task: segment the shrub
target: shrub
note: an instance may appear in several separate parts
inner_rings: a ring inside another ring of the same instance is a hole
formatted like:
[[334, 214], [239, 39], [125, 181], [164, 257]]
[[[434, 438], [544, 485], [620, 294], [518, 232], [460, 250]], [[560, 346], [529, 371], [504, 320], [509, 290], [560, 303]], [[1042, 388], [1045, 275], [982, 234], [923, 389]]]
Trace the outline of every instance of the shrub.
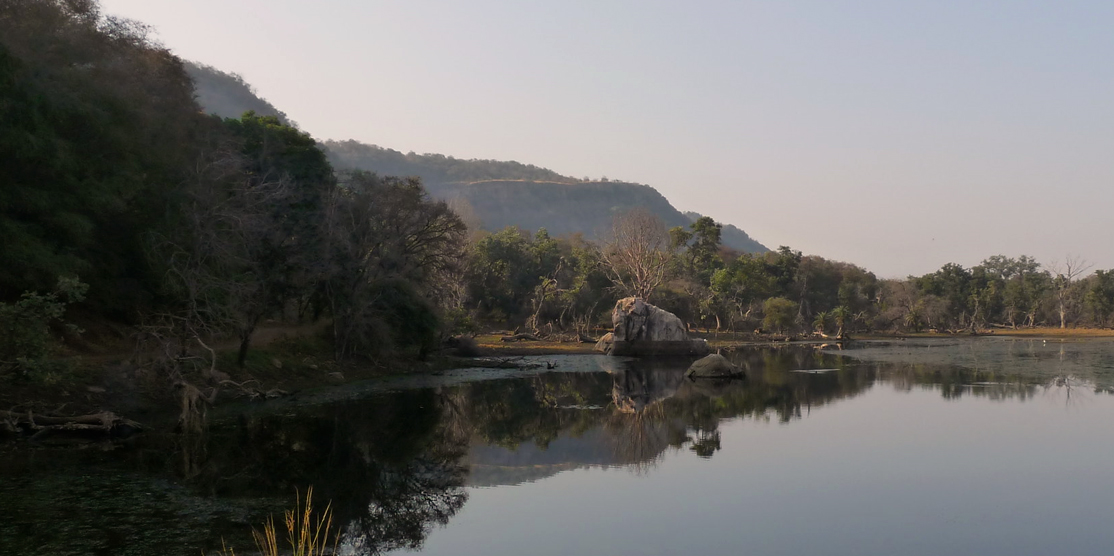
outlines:
[[53, 353], [56, 345], [50, 329], [60, 323], [73, 332], [80, 332], [75, 325], [62, 323], [67, 305], [82, 301], [88, 289], [87, 284], [82, 283], [75, 277], [61, 277], [52, 293], [25, 292], [15, 303], [0, 303], [0, 372], [7, 373], [14, 371], [29, 376], [45, 373], [56, 367], [46, 359]]

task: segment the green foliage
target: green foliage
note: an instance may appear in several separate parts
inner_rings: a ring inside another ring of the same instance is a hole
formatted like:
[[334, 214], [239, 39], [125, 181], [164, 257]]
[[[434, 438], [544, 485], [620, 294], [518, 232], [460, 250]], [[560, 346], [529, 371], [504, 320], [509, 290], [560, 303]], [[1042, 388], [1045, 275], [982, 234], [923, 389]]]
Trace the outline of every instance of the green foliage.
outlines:
[[[14, 371], [29, 377], [43, 374], [56, 366], [48, 358], [53, 353], [56, 343], [51, 330], [52, 326], [61, 325], [67, 305], [83, 301], [89, 287], [74, 277], [61, 277], [58, 281], [54, 291], [46, 294], [25, 291], [15, 303], [0, 303], [0, 374], [6, 374]], [[64, 325], [71, 330], [78, 331], [74, 325]]]
[[775, 297], [766, 300], [763, 305], [764, 317], [763, 323], [766, 328], [783, 332], [791, 328], [797, 315], [798, 307], [796, 303], [782, 297]]
[[602, 268], [600, 251], [597, 246], [578, 237], [553, 239], [544, 229], [531, 237], [512, 227], [481, 238], [469, 247], [465, 277], [467, 297], [481, 319], [508, 325], [528, 324], [535, 328], [551, 323], [562, 329], [572, 326], [584, 333], [595, 324], [596, 318], [615, 302], [611, 281]]
[[[373, 301], [372, 308], [377, 318], [387, 325], [395, 347], [403, 349], [416, 348], [421, 358], [437, 346], [439, 335], [439, 319], [433, 306], [410, 282], [399, 279], [391, 279], [373, 285], [369, 293]], [[381, 346], [364, 345], [356, 347], [366, 352], [381, 349]]]
[[463, 320], [459, 306], [450, 305], [461, 270], [465, 226], [443, 201], [432, 201], [416, 179], [403, 179], [358, 172], [349, 175], [330, 198], [323, 223], [326, 250], [315, 255], [326, 263], [323, 296], [332, 312], [337, 358], [380, 353], [374, 346], [389, 335], [389, 343], [399, 347], [416, 347], [421, 355], [433, 348], [441, 328], [436, 306], [455, 309], [457, 324]]
[[1114, 270], [1096, 270], [1088, 286], [1084, 301], [1085, 305], [1089, 313], [1093, 323], [1099, 326], [1108, 326], [1114, 309]]
[[177, 59], [146, 39], [146, 28], [130, 21], [101, 17], [94, 2], [66, 2], [46, 0], [19, 0], [0, 4], [0, 139], [4, 162], [0, 168], [0, 232], [6, 247], [0, 251], [0, 299], [12, 300], [61, 274], [80, 273], [93, 286], [91, 302], [100, 309], [127, 312], [145, 299], [143, 292], [153, 290], [157, 277], [149, 272], [140, 246], [145, 231], [159, 222], [165, 202], [182, 179], [193, 150], [192, 134], [200, 118], [189, 80]]
[[508, 227], [499, 232], [484, 237], [472, 245], [469, 251], [466, 275], [466, 281], [469, 297], [482, 314], [491, 314], [497, 310], [512, 320], [524, 318], [528, 300], [545, 276], [554, 270], [552, 241], [547, 234], [539, 233], [537, 242], [516, 228]]

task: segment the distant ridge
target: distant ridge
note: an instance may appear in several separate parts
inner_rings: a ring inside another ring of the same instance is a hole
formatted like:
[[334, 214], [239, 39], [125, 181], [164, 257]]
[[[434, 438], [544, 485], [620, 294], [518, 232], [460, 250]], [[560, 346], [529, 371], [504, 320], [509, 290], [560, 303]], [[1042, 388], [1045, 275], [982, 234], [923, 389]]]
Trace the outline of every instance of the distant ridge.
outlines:
[[239, 118], [244, 112], [253, 111], [260, 116], [277, 116], [283, 123], [293, 124], [283, 112], [257, 95], [254, 89], [237, 74], [226, 73], [209, 66], [185, 61], [186, 72], [194, 82], [197, 101], [207, 113], [227, 118]]
[[[488, 231], [496, 231], [508, 226], [517, 226], [529, 232], [544, 228], [552, 235], [582, 234], [588, 239], [603, 239], [610, 228], [614, 216], [642, 206], [659, 217], [669, 227], [688, 225], [701, 215], [694, 213], [682, 213], [655, 189], [647, 185], [608, 180], [590, 181], [565, 176], [545, 168], [513, 161], [465, 160], [439, 154], [407, 153], [351, 140], [339, 141], [328, 140], [321, 143], [336, 170], [367, 170], [383, 175], [418, 176], [432, 196], [453, 202]], [[272, 115], [292, 124], [284, 113], [262, 98], [238, 75], [226, 73], [208, 66], [187, 62], [187, 71], [194, 81], [198, 102], [207, 112], [225, 117], [238, 117], [249, 110], [261, 115]], [[744, 252], [759, 253], [770, 250], [733, 225], [723, 224], [722, 245]]]
[[[465, 160], [437, 154], [406, 153], [348, 140], [323, 142], [332, 165], [339, 170], [361, 169], [388, 175], [418, 176], [433, 196], [464, 203], [471, 208], [486, 230], [495, 231], [511, 225], [530, 231], [545, 228], [551, 235], [582, 234], [589, 239], [603, 238], [610, 228], [614, 216], [642, 206], [659, 217], [668, 227], [686, 226], [701, 216], [696, 213], [682, 213], [655, 189], [647, 185], [617, 181], [586, 181], [562, 175], [544, 168], [512, 161]], [[726, 247], [756, 254], [770, 250], [750, 237], [744, 231], [732, 225], [724, 225], [722, 239]]]
[[[754, 253], [760, 253], [769, 251], [769, 249], [760, 243], [752, 239], [746, 232], [732, 224], [722, 223], [721, 241], [723, 245], [742, 251]], [[704, 216], [694, 211], [687, 211], [683, 213], [690, 221], [694, 221]]]

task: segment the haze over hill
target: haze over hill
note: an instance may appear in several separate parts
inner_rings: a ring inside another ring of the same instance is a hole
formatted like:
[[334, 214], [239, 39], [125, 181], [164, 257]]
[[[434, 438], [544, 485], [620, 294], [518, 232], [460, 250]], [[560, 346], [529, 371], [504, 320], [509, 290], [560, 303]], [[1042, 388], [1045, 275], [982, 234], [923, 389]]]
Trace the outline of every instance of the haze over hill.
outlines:
[[[659, 217], [667, 227], [686, 226], [701, 215], [693, 212], [682, 213], [652, 186], [603, 179], [596, 181], [565, 176], [548, 169], [512, 161], [464, 160], [440, 154], [407, 153], [351, 140], [339, 141], [329, 140], [321, 143], [334, 167], [339, 170], [368, 170], [383, 175], [418, 176], [432, 196], [454, 202], [490, 232], [514, 225], [530, 232], [544, 227], [551, 235], [581, 234], [590, 239], [605, 238], [614, 216], [642, 206]], [[274, 115], [286, 122], [286, 115], [261, 97], [241, 77], [207, 66], [189, 63], [186, 68], [195, 82], [198, 101], [207, 112], [226, 117], [236, 117], [249, 110], [264, 115]], [[758, 253], [770, 250], [733, 225], [723, 224], [723, 246], [745, 252]]]
[[185, 70], [194, 82], [197, 101], [206, 112], [228, 118], [239, 118], [244, 112], [251, 111], [263, 116], [275, 116], [285, 123], [291, 123], [286, 114], [256, 94], [255, 90], [237, 74], [223, 72], [213, 67], [184, 60]]

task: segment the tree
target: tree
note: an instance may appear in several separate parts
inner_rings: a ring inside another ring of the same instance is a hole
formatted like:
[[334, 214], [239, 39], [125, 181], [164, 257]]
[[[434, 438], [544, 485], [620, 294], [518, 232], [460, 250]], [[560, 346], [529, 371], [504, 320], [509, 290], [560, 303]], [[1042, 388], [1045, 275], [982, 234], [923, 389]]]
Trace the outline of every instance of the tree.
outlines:
[[921, 295], [931, 295], [939, 298], [944, 302], [945, 308], [942, 316], [944, 320], [938, 324], [960, 328], [968, 326], [968, 308], [973, 299], [971, 294], [972, 278], [971, 271], [956, 263], [948, 263], [936, 272], [912, 279]]
[[1114, 270], [1096, 270], [1089, 285], [1084, 300], [1085, 304], [1091, 315], [1092, 320], [1096, 326], [1107, 326], [1111, 315], [1114, 311]]
[[842, 337], [846, 324], [852, 319], [853, 315], [849, 309], [845, 306], [839, 306], [832, 310], [831, 315], [834, 322], [837, 327], [836, 337]]
[[[54, 348], [51, 331], [51, 326], [61, 322], [66, 310], [67, 305], [82, 301], [88, 288], [75, 277], [60, 277], [53, 292], [48, 293], [24, 292], [18, 301], [9, 304], [0, 302], [0, 376], [14, 370], [31, 376], [43, 366], [46, 357]], [[72, 325], [66, 325], [73, 330], [77, 328]]]
[[1062, 261], [1055, 262], [1049, 265], [1053, 276], [1052, 284], [1055, 292], [1061, 329], [1066, 328], [1066, 316], [1069, 304], [1071, 302], [1072, 286], [1076, 279], [1082, 276], [1092, 265], [1082, 258], [1069, 255]]
[[483, 237], [471, 245], [468, 251], [465, 278], [467, 294], [472, 306], [486, 316], [500, 321], [515, 320], [522, 316], [529, 298], [545, 275], [552, 273], [552, 268], [542, 268], [541, 261], [531, 239], [516, 227], [508, 227], [498, 232]]
[[213, 131], [213, 145], [199, 155], [171, 225], [149, 234], [149, 259], [162, 265], [164, 277], [163, 292], [166, 302], [148, 324], [165, 329], [182, 343], [206, 335], [236, 334], [240, 341], [240, 363], [244, 362], [251, 337], [260, 319], [274, 307], [276, 282], [282, 278], [279, 270], [284, 264], [274, 247], [287, 241], [286, 233], [274, 223], [274, 214], [287, 204], [291, 196], [291, 184], [285, 179], [253, 180], [246, 173], [246, 165], [238, 145], [220, 133], [218, 125]]
[[792, 326], [797, 314], [798, 309], [798, 305], [790, 300], [780, 297], [775, 297], [766, 300], [763, 307], [764, 311], [764, 318], [763, 323], [766, 328], [777, 330], [779, 332], [784, 332]]
[[0, 3], [0, 159], [0, 239], [0, 299], [16, 299], [22, 291], [39, 289], [61, 275], [80, 274], [90, 287], [88, 304], [102, 312], [129, 319], [151, 297], [159, 278], [144, 259], [143, 240], [147, 231], [162, 224], [196, 152], [195, 131], [203, 117], [192, 97], [192, 86], [177, 57], [147, 39], [147, 27], [131, 21], [101, 16], [94, 1], [10, 0]]
[[1000, 293], [1001, 313], [1000, 318], [1014, 328], [1018, 326], [1019, 316], [1027, 326], [1033, 326], [1037, 311], [1050, 282], [1050, 278], [1047, 272], [1041, 270], [1039, 265], [1032, 257], [1024, 256], [1014, 259], [997, 255], [988, 258], [980, 264], [988, 279], [996, 283]]
[[746, 320], [758, 302], [772, 296], [778, 291], [776, 279], [770, 272], [763, 258], [747, 254], [743, 254], [712, 275], [711, 280], [711, 289], [719, 305], [729, 312], [731, 322], [733, 327], [736, 317]]
[[418, 347], [420, 357], [433, 346], [437, 330], [436, 306], [444, 303], [462, 268], [465, 226], [444, 201], [432, 201], [416, 178], [381, 177], [367, 172], [355, 172], [347, 175], [328, 201], [324, 220], [327, 269], [325, 275], [325, 296], [332, 314], [335, 354], [338, 359], [359, 355], [366, 356], [389, 345]]
[[706, 286], [709, 284], [712, 274], [719, 268], [723, 266], [723, 262], [718, 253], [722, 234], [722, 225], [716, 223], [711, 217], [703, 216], [696, 220], [690, 225], [691, 231], [686, 230], [680, 226], [670, 229], [670, 246], [673, 251], [683, 250], [683, 271], [690, 277]]
[[603, 263], [614, 283], [627, 295], [649, 300], [655, 291], [665, 281], [670, 255], [670, 239], [665, 227], [659, 218], [643, 208], [637, 208], [629, 212], [615, 217], [613, 221], [611, 237], [603, 252]]

